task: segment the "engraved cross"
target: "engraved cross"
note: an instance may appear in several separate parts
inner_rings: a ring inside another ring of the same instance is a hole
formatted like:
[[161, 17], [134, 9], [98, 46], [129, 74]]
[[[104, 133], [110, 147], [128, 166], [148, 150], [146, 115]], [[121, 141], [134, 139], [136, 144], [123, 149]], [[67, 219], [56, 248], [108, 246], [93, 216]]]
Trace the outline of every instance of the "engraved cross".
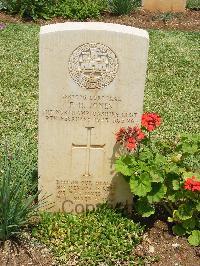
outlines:
[[91, 176], [90, 171], [90, 166], [91, 150], [94, 149], [104, 149], [105, 145], [106, 144], [101, 145], [97, 145], [91, 144], [91, 137], [92, 129], [95, 127], [86, 127], [87, 131], [87, 144], [85, 145], [77, 145], [73, 143], [72, 144], [72, 149], [78, 149], [76, 148], [82, 149], [86, 149], [86, 161], [85, 172], [83, 176], [86, 177], [87, 177]]

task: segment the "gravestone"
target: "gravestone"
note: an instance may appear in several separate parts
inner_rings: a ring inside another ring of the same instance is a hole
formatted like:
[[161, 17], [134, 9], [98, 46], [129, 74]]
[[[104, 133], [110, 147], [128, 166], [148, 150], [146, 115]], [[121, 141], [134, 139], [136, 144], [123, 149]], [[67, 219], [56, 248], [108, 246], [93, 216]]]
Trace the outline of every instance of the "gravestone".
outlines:
[[87, 210], [93, 210], [99, 203], [108, 202], [113, 205], [119, 203], [126, 205], [132, 205], [132, 197], [129, 187], [122, 176], [115, 173], [114, 164], [116, 152], [115, 139], [115, 134], [120, 128], [139, 123], [143, 108], [143, 101], [148, 49], [148, 33], [143, 30], [120, 25], [100, 23], [64, 23], [41, 27], [40, 38], [40, 77], [39, 122], [39, 187], [43, 192], [51, 195], [47, 200], [54, 203], [53, 211], [58, 211], [78, 213]]
[[143, 0], [142, 3], [143, 9], [150, 11], [171, 12], [184, 12], [186, 7], [186, 0]]

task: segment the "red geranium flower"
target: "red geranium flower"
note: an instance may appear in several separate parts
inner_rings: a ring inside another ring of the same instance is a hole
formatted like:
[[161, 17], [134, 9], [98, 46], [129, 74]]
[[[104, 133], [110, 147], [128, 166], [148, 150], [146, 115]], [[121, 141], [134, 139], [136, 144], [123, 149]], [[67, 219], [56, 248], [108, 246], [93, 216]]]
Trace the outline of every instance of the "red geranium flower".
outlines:
[[154, 130], [159, 126], [160, 126], [161, 122], [161, 118], [158, 114], [154, 113], [144, 113], [142, 116], [142, 126], [148, 130], [150, 132]]
[[137, 133], [139, 134], [137, 136], [138, 140], [142, 140], [146, 137], [144, 133], [141, 131]]
[[129, 137], [127, 141], [130, 143], [136, 143], [135, 139], [132, 137], [130, 137], [130, 139]]
[[123, 140], [125, 132], [126, 132], [126, 129], [124, 128], [120, 128], [120, 130], [115, 134], [116, 138], [116, 141], [119, 142]]
[[145, 137], [145, 135], [138, 126], [132, 127], [129, 126], [129, 127], [125, 129], [126, 128], [120, 128], [120, 130], [115, 134], [116, 138], [116, 141], [119, 142], [130, 151], [136, 149], [138, 145]]
[[145, 135], [138, 126], [134, 126], [136, 127], [128, 127], [127, 131], [128, 137], [132, 137], [136, 139], [137, 143], [138, 142], [144, 139], [145, 137]]
[[188, 178], [185, 180], [184, 187], [186, 190], [195, 191], [200, 191], [200, 181], [196, 181], [195, 178], [196, 180], [195, 176], [190, 177], [192, 178]]
[[137, 146], [136, 140], [134, 138], [130, 137], [127, 142], [126, 144], [126, 148], [129, 150], [134, 150]]

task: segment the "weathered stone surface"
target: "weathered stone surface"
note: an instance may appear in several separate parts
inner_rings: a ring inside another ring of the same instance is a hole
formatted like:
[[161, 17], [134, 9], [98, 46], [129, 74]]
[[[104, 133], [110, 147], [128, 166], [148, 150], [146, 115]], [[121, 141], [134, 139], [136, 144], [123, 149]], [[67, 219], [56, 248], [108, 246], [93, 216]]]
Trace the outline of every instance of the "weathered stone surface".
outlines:
[[186, 7], [186, 0], [143, 0], [142, 3], [143, 8], [146, 10], [152, 11], [169, 12], [184, 12]]
[[139, 123], [143, 107], [143, 100], [148, 48], [148, 35], [146, 31], [134, 28], [119, 25], [99, 23], [66, 23], [44, 26], [40, 29], [40, 77], [39, 122], [39, 188], [51, 195], [48, 200], [55, 203], [52, 211], [81, 212], [87, 209], [93, 209], [97, 204], [107, 201], [114, 205], [118, 203], [131, 205], [132, 199], [129, 186], [122, 177], [115, 173], [113, 164], [116, 153], [115, 138], [114, 133], [121, 127]]

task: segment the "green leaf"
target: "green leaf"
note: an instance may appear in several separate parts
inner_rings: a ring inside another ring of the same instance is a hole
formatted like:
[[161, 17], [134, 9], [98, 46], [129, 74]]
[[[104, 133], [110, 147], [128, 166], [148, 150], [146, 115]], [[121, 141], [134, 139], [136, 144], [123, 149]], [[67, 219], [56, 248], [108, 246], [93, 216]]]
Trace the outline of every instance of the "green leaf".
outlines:
[[171, 156], [171, 161], [175, 163], [179, 163], [181, 161], [182, 155], [181, 153], [176, 153]]
[[168, 173], [174, 173], [178, 174], [179, 173], [179, 169], [180, 169], [177, 165], [176, 163], [168, 163], [165, 168], [165, 171]]
[[174, 191], [175, 190], [179, 190], [181, 186], [179, 180], [173, 180], [172, 183]]
[[187, 153], [192, 154], [198, 151], [198, 145], [194, 144], [192, 145], [189, 143], [184, 143], [182, 147], [184, 153]]
[[139, 176], [136, 176], [132, 175], [130, 179], [130, 184], [131, 192], [138, 196], [142, 196], [142, 197], [147, 195], [147, 193], [151, 191], [151, 182], [150, 177], [148, 173], [143, 173]]
[[175, 234], [179, 236], [183, 236], [186, 232], [186, 231], [183, 227], [182, 225], [178, 224], [174, 226], [173, 225], [172, 229], [174, 233]]
[[200, 202], [198, 202], [196, 206], [197, 211], [199, 211], [200, 213]]
[[150, 168], [148, 164], [144, 162], [140, 161], [138, 161], [138, 172], [142, 173], [143, 172], [149, 172], [150, 170]]
[[163, 165], [167, 164], [167, 160], [165, 156], [162, 155], [157, 153], [155, 157], [155, 165], [156, 163], [159, 167], [159, 165]]
[[183, 192], [178, 191], [176, 192], [175, 192], [171, 194], [170, 193], [167, 197], [171, 202], [175, 202], [181, 198], [183, 194], [181, 193]]
[[183, 174], [183, 178], [184, 180], [188, 178], [192, 178], [190, 177], [195, 176], [196, 178], [197, 174], [198, 173], [192, 172], [186, 172], [186, 170]]
[[183, 221], [182, 226], [183, 224], [183, 226], [186, 230], [190, 230], [195, 228], [196, 224], [195, 218], [190, 218], [190, 219]]
[[170, 223], [174, 221], [175, 220], [171, 217], [168, 217], [167, 221]]
[[193, 234], [188, 237], [188, 241], [191, 245], [195, 246], [199, 246], [200, 244], [200, 231], [198, 230], [193, 230], [192, 233]]
[[149, 204], [149, 203], [146, 198], [142, 198], [138, 200], [136, 204], [136, 210], [139, 211], [137, 212], [143, 216], [141, 217], [148, 217], [155, 213], [155, 208]]
[[120, 159], [118, 159], [115, 164], [115, 170], [120, 173], [124, 175], [125, 176], [129, 176], [133, 173], [132, 172], [129, 168], [127, 164], [126, 164]]
[[193, 204], [187, 203], [189, 204], [183, 204], [179, 206], [178, 211], [177, 209], [174, 213], [174, 215], [177, 217], [181, 220], [187, 220], [191, 218], [192, 218], [193, 212]]
[[[130, 162], [129, 165], [133, 166], [137, 166], [137, 162], [135, 158], [136, 157], [131, 156], [130, 158]], [[125, 160], [124, 160], [125, 162], [127, 161]]]
[[154, 158], [153, 157], [152, 151], [146, 148], [145, 148], [140, 152], [139, 156], [140, 160], [144, 161], [148, 160], [148, 161]]
[[122, 156], [121, 159], [123, 162], [124, 163], [129, 166], [135, 163], [133, 162], [136, 162], [135, 159], [135, 157], [131, 155], [125, 155], [127, 156]]
[[151, 203], [156, 202], [158, 202], [165, 196], [167, 189], [165, 185], [160, 183], [152, 183], [152, 189], [150, 193], [149, 193], [147, 197], [149, 202]]
[[162, 176], [162, 175], [161, 171], [160, 173], [155, 171], [150, 171], [150, 175], [152, 179], [152, 182], [158, 182], [158, 183], [163, 181], [164, 180]]
[[169, 200], [172, 202], [175, 202], [176, 201], [175, 196], [175, 194], [170, 194], [172, 195], [168, 195], [167, 198]]
[[199, 173], [195, 173], [196, 180], [199, 181], [200, 181], [200, 174]]

